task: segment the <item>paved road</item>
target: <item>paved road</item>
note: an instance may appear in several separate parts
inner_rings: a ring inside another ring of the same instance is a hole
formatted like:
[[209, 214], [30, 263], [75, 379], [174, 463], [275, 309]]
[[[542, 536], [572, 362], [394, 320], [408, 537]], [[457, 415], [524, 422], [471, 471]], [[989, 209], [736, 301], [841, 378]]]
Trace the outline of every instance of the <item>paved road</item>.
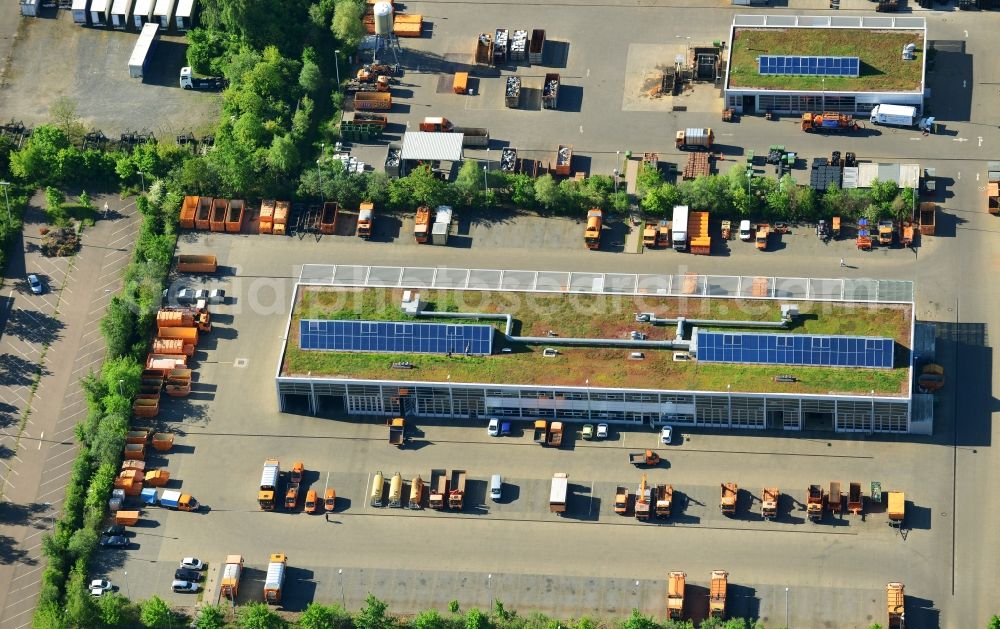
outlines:
[[[112, 207], [127, 214], [84, 230], [82, 251], [73, 258], [52, 259], [41, 256], [38, 247], [44, 197], [36, 195], [27, 214], [23, 241], [16, 242], [9, 253], [5, 285], [13, 288], [0, 344], [0, 358], [5, 364], [0, 393], [5, 416], [2, 440], [4, 458], [2, 480], [3, 502], [0, 506], [0, 537], [3, 555], [0, 559], [0, 626], [16, 629], [29, 624], [42, 570], [41, 540], [58, 515], [77, 448], [73, 432], [75, 424], [85, 418], [86, 403], [78, 380], [91, 371], [99, 371], [105, 350], [98, 323], [110, 296], [121, 285], [121, 272], [131, 254], [137, 217], [131, 205], [109, 198]], [[51, 290], [40, 297], [29, 294], [24, 279], [26, 271], [40, 273]], [[42, 370], [36, 391], [32, 392], [33, 374]], [[30, 409], [22, 431], [18, 420]], [[103, 205], [103, 197], [93, 202]]]

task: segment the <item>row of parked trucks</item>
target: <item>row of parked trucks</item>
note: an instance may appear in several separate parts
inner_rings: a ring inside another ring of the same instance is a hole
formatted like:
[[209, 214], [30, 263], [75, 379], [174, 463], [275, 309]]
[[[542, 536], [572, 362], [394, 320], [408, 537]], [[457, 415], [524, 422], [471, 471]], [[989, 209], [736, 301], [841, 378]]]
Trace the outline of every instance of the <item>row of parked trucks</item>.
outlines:
[[[287, 556], [283, 553], [271, 553], [265, 575], [263, 589], [263, 597], [266, 603], [274, 605], [281, 603], [287, 567]], [[234, 605], [237, 599], [245, 562], [243, 555], [228, 555], [222, 568], [220, 580], [220, 597]]]
[[184, 32], [193, 26], [192, 20], [195, 10], [195, 0], [72, 0], [70, 7], [74, 23], [85, 26], [110, 27], [116, 30], [141, 30], [148, 23], [156, 23], [162, 31], [173, 27], [179, 32]]
[[414, 235], [416, 242], [422, 244], [446, 245], [452, 228], [454, 217], [452, 206], [441, 205], [433, 210], [423, 205], [417, 209], [415, 218]]
[[[672, 571], [667, 574], [667, 588], [666, 599], [667, 615], [670, 620], [684, 620], [685, 610], [686, 572]], [[710, 579], [709, 597], [707, 613], [709, 618], [724, 619], [725, 615], [728, 581], [728, 572], [723, 570], [713, 570]]]
[[474, 57], [475, 64], [478, 69], [487, 69], [493, 66], [499, 66], [511, 62], [520, 62], [527, 61], [532, 64], [539, 64], [543, 62], [546, 33], [544, 29], [535, 29], [531, 31], [530, 38], [526, 29], [514, 29], [512, 36], [509, 29], [497, 28], [492, 35], [488, 33], [478, 33]]
[[[810, 521], [819, 522], [827, 511], [834, 515], [839, 516], [844, 513], [844, 501], [846, 497], [846, 512], [853, 515], [862, 515], [864, 511], [864, 498], [860, 482], [851, 482], [846, 496], [842, 491], [840, 481], [834, 481], [829, 484], [828, 492], [819, 484], [809, 485], [806, 492], [806, 506], [807, 516]], [[778, 514], [781, 491], [776, 487], [765, 487], [761, 494], [761, 517], [766, 520], [774, 520]], [[888, 492], [888, 519], [891, 526], [898, 527], [902, 525], [905, 514], [905, 497], [903, 492]], [[721, 483], [720, 510], [724, 515], [736, 516], [739, 485], [731, 483]], [[871, 500], [878, 503], [882, 502], [882, 495], [880, 483], [872, 483]]]

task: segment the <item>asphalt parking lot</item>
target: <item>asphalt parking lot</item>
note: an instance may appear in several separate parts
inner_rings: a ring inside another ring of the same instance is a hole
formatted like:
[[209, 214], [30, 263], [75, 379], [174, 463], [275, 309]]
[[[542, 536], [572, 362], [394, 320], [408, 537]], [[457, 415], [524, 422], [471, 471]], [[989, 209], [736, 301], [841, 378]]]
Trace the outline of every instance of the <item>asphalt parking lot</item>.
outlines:
[[210, 131], [217, 120], [221, 101], [218, 95], [182, 90], [178, 84], [179, 69], [185, 65], [186, 38], [167, 34], [161, 36], [144, 79], [129, 78], [128, 63], [138, 33], [80, 27], [72, 22], [70, 11], [61, 11], [52, 19], [25, 20], [0, 95], [0, 110], [32, 127], [50, 121], [49, 108], [59, 98], [70, 98], [75, 104], [77, 113], [86, 127], [100, 129], [111, 139], [127, 129], [138, 131], [149, 130], [159, 139], [172, 143], [177, 134], [190, 131], [199, 136]]
[[[826, 435], [683, 434], [683, 443], [661, 449], [669, 464], [648, 471], [650, 483], [672, 482], [678, 494], [678, 514], [667, 523], [645, 524], [613, 514], [614, 487], [622, 483], [634, 492], [642, 474], [626, 462], [626, 451], [656, 446], [654, 432], [614, 432], [604, 444], [573, 439], [559, 452], [539, 448], [526, 436], [489, 439], [483, 426], [465, 427], [449, 422], [417, 422], [408, 448], [390, 448], [382, 421], [340, 421], [277, 412], [272, 382], [296, 266], [286, 262], [407, 264], [415, 266], [461, 266], [474, 258], [481, 268], [499, 268], [520, 260], [519, 267], [587, 269], [646, 272], [652, 258], [665, 268], [684, 263], [715, 272], [766, 264], [751, 244], [734, 242], [732, 256], [699, 257], [656, 251], [639, 256], [589, 253], [568, 233], [558, 246], [540, 257], [521, 248], [435, 247], [360, 241], [353, 237], [285, 238], [250, 235], [189, 234], [183, 237], [179, 252], [214, 252], [226, 271], [215, 279], [183, 277], [184, 285], [227, 288], [229, 303], [216, 308], [215, 328], [195, 353], [198, 384], [189, 399], [166, 401], [161, 419], [179, 434], [177, 448], [162, 460], [174, 479], [171, 486], [191, 493], [209, 508], [198, 514], [148, 510], [129, 550], [101, 553], [101, 575], [127, 587], [135, 598], [157, 593], [182, 606], [195, 597], [168, 592], [172, 572], [181, 556], [194, 555], [210, 562], [207, 598], [216, 593], [219, 564], [227, 554], [243, 553], [250, 568], [239, 600], [259, 600], [268, 553], [285, 552], [291, 565], [284, 609], [302, 609], [310, 600], [343, 601], [356, 608], [370, 590], [404, 613], [459, 600], [463, 607], [487, 607], [491, 596], [518, 610], [536, 609], [559, 615], [621, 616], [637, 605], [649, 614], [661, 614], [666, 571], [685, 570], [693, 584], [705, 589], [711, 569], [727, 569], [731, 576], [731, 613], [753, 615], [777, 625], [783, 622], [787, 586], [791, 620], [845, 626], [845, 608], [852, 618], [880, 619], [882, 587], [897, 574], [906, 573], [908, 592], [935, 591], [942, 576], [918, 557], [946, 562], [950, 482], [931, 470], [948, 460], [948, 451], [920, 441], [839, 439]], [[885, 513], [807, 524], [801, 510], [806, 486], [834, 480], [881, 483], [907, 492], [911, 516], [905, 538], [886, 525]], [[380, 469], [388, 478], [398, 470], [406, 481], [440, 467], [470, 471], [469, 505], [462, 514], [372, 508], [368, 503], [371, 476]], [[297, 459], [306, 463], [308, 485], [322, 494], [327, 485], [337, 489], [338, 509], [331, 516], [259, 511], [254, 499], [261, 466], [268, 457], [278, 457], [286, 469]], [[814, 233], [792, 234], [786, 247], [770, 255], [814, 278], [839, 268], [816, 258]], [[912, 274], [913, 253], [895, 250], [871, 259], [867, 273], [904, 278]], [[565, 519], [549, 513], [545, 503], [552, 472], [568, 472], [573, 496]], [[778, 522], [760, 521], [759, 491], [766, 485], [779, 485], [786, 494]], [[718, 513], [718, 482], [740, 484], [740, 513], [732, 520]], [[518, 219], [492, 224], [493, 241], [519, 243], [535, 223]], [[504, 474], [508, 499], [497, 505], [484, 497], [490, 474]], [[910, 607], [914, 618], [933, 613], [933, 601]], [[688, 613], [702, 614], [696, 587]]]

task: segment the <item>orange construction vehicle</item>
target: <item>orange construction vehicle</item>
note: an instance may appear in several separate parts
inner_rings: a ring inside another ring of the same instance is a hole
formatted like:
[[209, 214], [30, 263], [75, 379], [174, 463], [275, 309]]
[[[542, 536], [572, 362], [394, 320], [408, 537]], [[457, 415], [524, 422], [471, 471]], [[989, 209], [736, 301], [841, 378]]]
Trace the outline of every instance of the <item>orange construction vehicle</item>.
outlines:
[[669, 518], [671, 514], [673, 491], [672, 485], [667, 484], [665, 485], [659, 485], [656, 492], [657, 496], [655, 504], [655, 513], [657, 517]]
[[595, 250], [599, 249], [600, 245], [601, 232], [603, 224], [603, 212], [599, 209], [593, 208], [588, 211], [585, 233], [585, 243], [587, 248], [591, 250]]
[[854, 515], [861, 515], [863, 508], [863, 501], [861, 487], [860, 483], [856, 482], [852, 482], [849, 484], [848, 505], [848, 512]]
[[827, 507], [832, 514], [839, 515], [842, 509], [842, 502], [843, 496], [841, 490], [841, 486], [839, 481], [831, 481], [827, 501]]
[[892, 219], [884, 219], [878, 222], [878, 234], [879, 244], [882, 246], [891, 246], [893, 242], [893, 237], [895, 229], [894, 223]]
[[777, 516], [778, 506], [778, 502], [780, 498], [780, 491], [778, 487], [763, 488], [761, 512], [764, 520], [772, 520]]
[[814, 113], [802, 113], [801, 122], [801, 129], [805, 132], [830, 132], [834, 133], [838, 132], [855, 131], [861, 129], [861, 125], [851, 116], [834, 112]]
[[647, 449], [643, 452], [639, 452], [629, 453], [629, 462], [636, 466], [644, 465], [649, 466], [655, 466], [659, 464], [661, 460], [658, 454], [652, 450]]
[[627, 487], [623, 486], [617, 486], [614, 507], [615, 513], [619, 515], [624, 515], [627, 513], [629, 498], [629, 493]]
[[686, 583], [686, 573], [682, 572], [669, 572], [668, 577], [667, 604], [668, 618], [672, 620], [681, 620], [683, 616], [684, 599]]
[[649, 520], [653, 502], [655, 501], [655, 497], [651, 495], [652, 493], [651, 488], [647, 483], [647, 475], [643, 474], [638, 488], [636, 494], [636, 499], [634, 513], [637, 520]]
[[904, 221], [900, 223], [899, 232], [899, 242], [902, 247], [912, 247], [914, 243], [915, 227], [910, 221]]
[[770, 231], [770, 225], [767, 223], [761, 223], [756, 226], [756, 246], [757, 250], [762, 251], [766, 250], [768, 243], [768, 239]]
[[657, 222], [648, 219], [645, 223], [643, 233], [643, 246], [646, 248], [654, 248], [657, 243]]
[[859, 226], [856, 241], [856, 245], [859, 250], [868, 251], [872, 250], [872, 241], [868, 220], [862, 217], [859, 221]]
[[244, 558], [240, 555], [228, 555], [223, 566], [220, 588], [220, 593], [221, 597], [234, 604], [237, 598], [242, 571], [244, 564]]
[[728, 576], [728, 572], [719, 570], [712, 571], [710, 591], [709, 612], [709, 618], [725, 619], [725, 612]]
[[725, 515], [734, 516], [736, 512], [736, 504], [738, 492], [738, 487], [736, 483], [722, 483], [721, 490], [720, 510]]
[[886, 588], [887, 592], [887, 601], [888, 629], [904, 629], [905, 625], [905, 601], [904, 586], [902, 583], [895, 582], [887, 584]]
[[357, 236], [363, 239], [367, 240], [371, 238], [372, 232], [374, 213], [374, 204], [369, 202], [362, 202], [359, 207], [359, 212], [357, 224]]
[[433, 214], [429, 207], [422, 206], [417, 209], [416, 213], [414, 233], [416, 242], [423, 244], [428, 243], [430, 236], [430, 230], [433, 219]]
[[657, 225], [656, 242], [656, 246], [660, 248], [669, 248], [671, 245], [671, 233], [672, 223], [668, 220], [660, 220]]
[[808, 519], [814, 522], [818, 522], [822, 519], [823, 513], [824, 498], [825, 498], [822, 487], [819, 484], [809, 485], [807, 492], [807, 515]]

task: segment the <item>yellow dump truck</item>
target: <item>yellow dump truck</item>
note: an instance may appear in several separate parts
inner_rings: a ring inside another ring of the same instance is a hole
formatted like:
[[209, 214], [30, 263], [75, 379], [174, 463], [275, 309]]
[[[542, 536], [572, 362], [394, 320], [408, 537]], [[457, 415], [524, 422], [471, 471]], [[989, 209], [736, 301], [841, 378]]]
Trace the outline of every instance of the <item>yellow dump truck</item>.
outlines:
[[738, 487], [736, 483], [722, 483], [721, 488], [720, 510], [725, 515], [731, 516], [735, 515], [736, 509], [736, 504], [738, 492]]
[[887, 510], [890, 526], [901, 527], [905, 517], [905, 496], [903, 492], [891, 492], [888, 492], [888, 508]]
[[667, 610], [668, 618], [672, 620], [681, 620], [683, 616], [684, 599], [686, 583], [686, 573], [682, 572], [669, 572], [668, 577], [667, 604]]
[[600, 246], [600, 240], [603, 221], [603, 213], [601, 209], [593, 208], [588, 211], [585, 232], [585, 243], [587, 248], [591, 250], [597, 250]]

